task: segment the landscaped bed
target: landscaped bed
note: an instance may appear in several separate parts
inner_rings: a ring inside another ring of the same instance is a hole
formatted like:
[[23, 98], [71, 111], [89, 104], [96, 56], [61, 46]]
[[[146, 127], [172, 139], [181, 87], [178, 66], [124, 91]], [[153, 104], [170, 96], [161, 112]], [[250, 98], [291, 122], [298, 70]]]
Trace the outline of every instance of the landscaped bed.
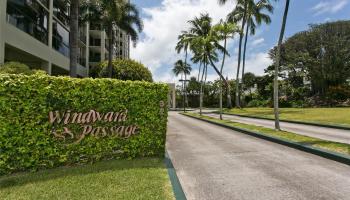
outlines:
[[11, 199], [26, 199], [30, 200], [45, 199], [68, 199], [72, 200], [77, 199], [91, 200], [102, 199], [140, 199], [161, 200], [174, 199], [174, 197], [165, 165], [162, 159], [154, 158], [146, 158], [142, 159], [105, 161], [90, 165], [74, 167], [64, 167], [31, 173], [21, 173], [0, 177], [0, 199], [4, 200]]
[[[280, 117], [282, 120], [286, 120], [306, 122], [317, 123], [329, 125], [336, 125], [350, 127], [350, 108], [280, 108]], [[224, 110], [225, 113], [242, 115], [249, 116], [260, 117], [272, 119], [274, 118], [273, 108], [246, 108], [242, 109], [238, 109]]]
[[234, 122], [227, 120], [220, 120], [212, 117], [204, 116], [194, 113], [185, 113], [185, 115], [193, 116], [199, 118], [204, 119], [229, 126], [235, 127], [239, 128], [244, 129], [258, 133], [264, 134], [278, 138], [279, 138], [299, 143], [301, 144], [319, 148], [343, 154], [350, 155], [350, 145], [348, 144], [339, 143], [320, 139], [301, 135], [289, 132], [283, 131], [276, 131], [276, 130], [259, 126], [251, 125], [240, 123]]

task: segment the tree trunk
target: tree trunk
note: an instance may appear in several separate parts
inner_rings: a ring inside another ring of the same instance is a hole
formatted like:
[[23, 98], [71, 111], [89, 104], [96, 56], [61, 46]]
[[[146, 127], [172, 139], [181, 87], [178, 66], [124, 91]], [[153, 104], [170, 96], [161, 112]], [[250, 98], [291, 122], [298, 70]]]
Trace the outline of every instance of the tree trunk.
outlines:
[[71, 5], [70, 12], [71, 10], [70, 21], [70, 69], [70, 76], [73, 77], [77, 77], [77, 70], [79, 51], [79, 0], [73, 0], [71, 1]]
[[184, 111], [186, 112], [186, 107], [188, 106], [187, 91], [186, 81], [187, 79], [187, 75], [188, 74], [184, 73], [185, 78], [184, 85], [185, 99], [185, 107]]
[[203, 70], [201, 80], [200, 96], [200, 115], [202, 115], [203, 101], [203, 80], [205, 72], [206, 66], [205, 62], [203, 65]]
[[113, 74], [113, 49], [114, 41], [113, 28], [111, 24], [108, 29], [109, 34], [108, 32], [109, 41], [108, 39], [109, 45], [108, 50], [109, 48], [108, 63], [108, 77], [111, 78], [112, 78]]
[[279, 93], [278, 95], [279, 89], [278, 78], [280, 62], [281, 51], [281, 47], [284, 35], [285, 29], [286, 24], [287, 20], [289, 5], [290, 0], [286, 0], [285, 10], [284, 12], [282, 25], [278, 43], [276, 58], [275, 70], [274, 77], [274, 105], [275, 125], [275, 129], [277, 130], [281, 130], [279, 120]]
[[240, 108], [240, 103], [239, 80], [240, 69], [241, 61], [241, 56], [242, 46], [243, 36], [244, 36], [243, 32], [245, 25], [246, 21], [247, 7], [247, 2], [246, 0], [245, 7], [245, 11], [242, 22], [242, 29], [241, 27], [242, 33], [240, 35], [239, 43], [238, 60], [237, 70], [236, 77], [236, 86], [235, 97], [236, 101], [235, 103], [237, 108]]
[[[232, 101], [230, 91], [231, 93], [230, 84], [228, 84], [227, 91], [227, 108], [230, 109], [232, 108]], [[226, 81], [228, 82], [228, 77], [226, 77]]]
[[182, 101], [183, 108], [183, 112], [185, 112], [185, 103], [184, 88], [183, 73], [181, 75], [182, 89], [182, 97], [183, 103]]
[[[186, 85], [187, 77], [186, 73], [184, 73], [185, 79], [184, 85], [185, 97], [185, 107], [189, 105], [187, 105], [188, 103], [187, 94]], [[186, 47], [185, 54], [185, 67], [187, 67], [187, 58], [188, 54], [187, 49]], [[184, 109], [185, 111], [186, 113], [186, 109]]]
[[209, 58], [210, 63], [218, 75], [219, 75], [220, 79], [222, 79], [226, 87], [230, 87], [228, 86], [228, 82], [226, 80], [217, 68], [210, 57]]
[[202, 65], [202, 62], [200, 62], [198, 76], [197, 80], [199, 83], [200, 79], [199, 80], [200, 77], [200, 73]]
[[[244, 78], [245, 68], [246, 55], [247, 41], [248, 41], [249, 27], [250, 23], [249, 22], [250, 18], [248, 18], [248, 21], [246, 27], [246, 31], [244, 44], [243, 55], [242, 71], [242, 82], [240, 88], [241, 88], [240, 91], [243, 91], [244, 87], [244, 83], [243, 76]], [[240, 105], [242, 106], [245, 104], [243, 103]], [[242, 95], [239, 96], [242, 97]], [[243, 102], [242, 100], [241, 102]], [[240, 99], [241, 101], [241, 98]]]
[[[222, 83], [223, 81], [220, 77], [220, 88], [219, 86], [220, 99], [219, 103], [220, 109], [220, 120], [224, 119], [223, 118], [222, 116], [223, 110], [222, 105], [223, 101], [222, 103], [223, 99], [223, 90]], [[226, 53], [223, 53], [223, 58], [221, 67], [220, 72], [222, 75], [224, 65], [225, 63]], [[225, 35], [224, 42], [224, 48], [226, 51], [227, 41], [226, 37]]]

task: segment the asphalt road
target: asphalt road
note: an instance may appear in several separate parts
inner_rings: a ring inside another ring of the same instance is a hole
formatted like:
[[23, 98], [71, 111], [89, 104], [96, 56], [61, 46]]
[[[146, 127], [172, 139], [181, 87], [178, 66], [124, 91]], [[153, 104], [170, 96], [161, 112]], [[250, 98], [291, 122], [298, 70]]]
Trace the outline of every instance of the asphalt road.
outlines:
[[[332, 128], [320, 127], [316, 126], [299, 124], [286, 122], [280, 122], [281, 129], [286, 131], [308, 136], [318, 138], [325, 140], [333, 141], [337, 142], [350, 144], [350, 130], [345, 130]], [[250, 124], [274, 129], [274, 121], [270, 120], [260, 119], [256, 119], [252, 118], [235, 116], [231, 115], [225, 115], [224, 113], [223, 117], [224, 119], [233, 121], [241, 123]], [[219, 114], [205, 112], [204, 115], [212, 117], [219, 118]]]
[[270, 200], [274, 199], [279, 200], [299, 199], [312, 200], [333, 200], [350, 199], [350, 166], [333, 161], [311, 154], [260, 139], [184, 116], [170, 111], [167, 138], [167, 149], [176, 170], [179, 179], [188, 200], [226, 200], [232, 200], [236, 199], [243, 200]]

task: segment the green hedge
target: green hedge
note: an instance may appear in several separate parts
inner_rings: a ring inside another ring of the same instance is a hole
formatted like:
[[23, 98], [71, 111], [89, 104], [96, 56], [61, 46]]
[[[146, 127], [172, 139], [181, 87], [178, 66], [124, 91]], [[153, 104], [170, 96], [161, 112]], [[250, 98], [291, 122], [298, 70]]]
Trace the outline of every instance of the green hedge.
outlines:
[[[89, 163], [100, 160], [154, 156], [163, 156], [165, 148], [167, 113], [166, 107], [161, 108], [160, 102], [164, 101], [166, 106], [168, 85], [143, 82], [120, 81], [109, 79], [74, 79], [67, 77], [54, 77], [43, 75], [34, 75], [30, 76], [20, 75], [0, 75], [0, 174], [12, 173], [17, 171], [34, 170], [64, 165]], [[61, 123], [50, 123], [49, 118], [50, 111], [58, 111], [62, 114], [70, 112], [72, 117], [75, 112], [88, 113], [92, 110], [101, 113], [102, 119], [90, 124], [86, 123], [85, 126], [90, 125], [95, 129], [99, 127], [106, 127], [107, 131], [93, 132], [95, 134], [88, 134], [79, 142], [82, 137], [83, 123], [64, 124], [63, 119]], [[121, 118], [128, 116], [123, 120], [108, 122], [104, 121], [103, 115], [109, 112], [120, 113]], [[128, 127], [135, 126], [136, 133], [127, 139], [127, 135], [118, 134], [121, 126]], [[68, 134], [62, 134], [65, 126], [73, 133], [73, 138]], [[55, 137], [54, 133], [66, 138]]]
[[[141, 63], [134, 60], [128, 59], [115, 59], [112, 63], [113, 66], [112, 77], [113, 78], [121, 80], [130, 80], [137, 81], [135, 80], [153, 82], [152, 74], [148, 68]], [[97, 78], [101, 78], [108, 77], [108, 61], [103, 61], [98, 65], [92, 68], [89, 72], [90, 77]]]

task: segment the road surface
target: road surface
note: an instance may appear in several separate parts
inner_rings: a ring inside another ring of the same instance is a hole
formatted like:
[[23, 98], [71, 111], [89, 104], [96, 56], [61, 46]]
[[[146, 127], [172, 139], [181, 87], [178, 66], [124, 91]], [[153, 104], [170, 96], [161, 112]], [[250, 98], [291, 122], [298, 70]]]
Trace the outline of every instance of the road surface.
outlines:
[[[286, 122], [280, 122], [281, 129], [285, 131], [296, 133], [302, 135], [313, 137], [321, 139], [326, 140], [337, 142], [350, 144], [350, 130], [345, 130], [332, 128], [320, 127], [316, 126], [299, 124]], [[249, 124], [274, 129], [274, 121], [270, 120], [263, 119], [259, 119], [229, 115], [224, 114], [223, 117], [225, 120], [229, 120], [241, 123]], [[204, 115], [212, 117], [219, 118], [219, 114], [206, 112], [205, 111]]]
[[226, 200], [240, 199], [253, 200], [259, 199], [266, 200], [279, 200], [298, 199], [313, 200], [350, 199], [350, 166], [304, 152], [250, 136], [181, 115], [175, 112], [170, 112], [167, 137], [167, 150], [176, 170], [179, 179], [188, 200]]

